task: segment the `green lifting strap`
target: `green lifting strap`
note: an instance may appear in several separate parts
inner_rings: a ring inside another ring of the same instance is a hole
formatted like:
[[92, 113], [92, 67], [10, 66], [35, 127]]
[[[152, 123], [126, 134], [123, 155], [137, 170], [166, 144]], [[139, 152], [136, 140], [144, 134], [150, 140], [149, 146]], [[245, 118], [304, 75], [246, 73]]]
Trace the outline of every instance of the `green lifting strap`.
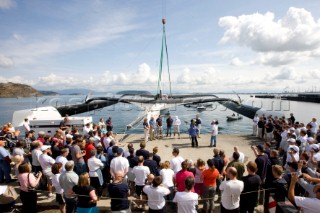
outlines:
[[157, 92], [160, 96], [162, 95], [161, 86], [162, 75], [163, 61], [163, 49], [165, 48], [166, 57], [167, 61], [167, 67], [169, 79], [170, 94], [170, 98], [172, 96], [171, 85], [171, 79], [170, 74], [169, 63], [168, 50], [166, 41], [165, 24], [163, 24], [163, 28], [162, 43], [160, 57], [159, 73], [158, 82], [158, 87]]

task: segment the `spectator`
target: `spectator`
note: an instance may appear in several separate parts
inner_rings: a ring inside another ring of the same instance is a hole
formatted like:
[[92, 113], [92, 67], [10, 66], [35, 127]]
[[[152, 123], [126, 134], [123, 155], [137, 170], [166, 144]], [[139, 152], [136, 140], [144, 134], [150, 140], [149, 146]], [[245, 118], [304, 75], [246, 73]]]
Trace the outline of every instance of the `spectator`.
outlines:
[[98, 198], [95, 192], [95, 189], [91, 186], [90, 185], [90, 180], [89, 175], [86, 171], [85, 173], [82, 173], [79, 177], [78, 185], [73, 186], [72, 191], [76, 194], [78, 195], [77, 210], [78, 213], [85, 212], [90, 212], [95, 213], [93, 212], [98, 212], [96, 205]]
[[176, 192], [173, 202], [177, 203], [178, 209], [178, 213], [197, 213], [196, 207], [198, 204], [198, 196], [196, 193], [192, 192], [192, 190], [194, 186], [194, 179], [190, 176], [185, 179], [185, 191], [181, 192]]
[[291, 176], [291, 181], [288, 194], [288, 198], [292, 203], [301, 208], [302, 208], [303, 212], [311, 212], [315, 213], [319, 212], [320, 206], [320, 184], [315, 185], [314, 188], [314, 193], [316, 194], [316, 198], [308, 198], [299, 196], [295, 196], [295, 186], [298, 180], [298, 174], [296, 173], [292, 173]]
[[214, 205], [214, 197], [216, 189], [216, 181], [219, 177], [219, 171], [215, 168], [214, 163], [212, 159], [208, 159], [207, 161], [208, 169], [207, 169], [204, 171], [203, 172], [201, 178], [203, 181], [204, 186], [204, 190], [203, 197], [205, 201], [203, 206], [206, 213], [213, 213], [214, 211], [215, 206]]
[[65, 168], [66, 172], [62, 173], [59, 178], [59, 181], [60, 185], [64, 192], [63, 197], [66, 203], [66, 213], [69, 213], [76, 212], [76, 206], [77, 208], [76, 202], [77, 204], [76, 196], [74, 195], [72, 195], [72, 188], [78, 183], [79, 177], [73, 170], [74, 168], [74, 161], [68, 161], [65, 166]]
[[241, 180], [243, 176], [243, 174], [245, 171], [245, 169], [244, 164], [239, 161], [239, 156], [240, 156], [238, 152], [234, 152], [233, 155], [233, 159], [227, 166], [227, 170], [229, 167], [233, 167], [236, 168], [237, 173], [236, 171], [237, 176], [236, 179]]
[[185, 160], [180, 156], [179, 155], [179, 149], [177, 148], [173, 148], [172, 154], [174, 157], [174, 158], [170, 160], [170, 166], [172, 170], [173, 170], [175, 174], [179, 172], [181, 169], [181, 163]]
[[257, 165], [254, 161], [249, 161], [246, 166], [248, 174], [248, 175], [243, 177], [242, 180], [244, 184], [244, 187], [241, 195], [240, 196], [240, 212], [243, 213], [250, 212], [248, 213], [253, 213], [257, 202], [258, 196], [258, 191], [260, 187], [261, 183], [261, 179], [256, 173], [257, 169]]
[[79, 175], [83, 173], [87, 170], [85, 162], [83, 157], [86, 156], [86, 152], [85, 150], [81, 150], [80, 146], [83, 142], [84, 141], [80, 138], [78, 138], [72, 148], [71, 152], [72, 158], [74, 162], [74, 168], [75, 172]]
[[156, 123], [153, 116], [152, 118], [151, 116], [149, 123], [149, 127], [150, 141], [155, 140], [155, 127]]
[[150, 213], [155, 213], [164, 212], [165, 204], [166, 204], [165, 201], [164, 197], [171, 193], [169, 189], [165, 187], [160, 185], [162, 183], [162, 179], [161, 176], [158, 176], [154, 178], [152, 182], [152, 186], [148, 185], [146, 185], [143, 189], [143, 191], [147, 194], [148, 198], [148, 202], [149, 210]]
[[240, 196], [241, 192], [243, 191], [244, 185], [242, 181], [238, 180], [237, 179], [237, 171], [235, 167], [229, 167], [227, 170], [227, 177], [230, 179], [226, 181], [221, 182], [220, 189], [222, 193], [221, 202], [221, 213], [234, 212], [239, 212]]
[[65, 148], [61, 150], [61, 155], [56, 158], [56, 163], [61, 163], [62, 165], [62, 172], [65, 172], [65, 165], [68, 161], [66, 157], [67, 157], [69, 153], [69, 149], [67, 148]]
[[28, 187], [35, 187], [39, 182], [42, 176], [42, 172], [38, 172], [38, 174], [36, 178], [32, 172], [31, 173], [31, 168], [29, 163], [23, 163], [19, 166], [18, 170], [19, 172], [18, 179], [20, 186], [20, 197], [22, 204], [22, 208], [23, 212], [37, 213], [37, 192], [33, 191], [29, 191]]
[[144, 136], [144, 142], [147, 143], [148, 142], [148, 138], [150, 126], [148, 122], [148, 118], [145, 118], [143, 122]]
[[122, 171], [124, 174], [124, 182], [127, 182], [127, 175], [129, 168], [129, 163], [127, 158], [122, 157], [123, 153], [123, 149], [122, 148], [118, 148], [117, 151], [117, 157], [116, 157], [111, 160], [110, 167], [110, 173], [113, 178], [115, 177], [115, 173], [118, 171]]
[[39, 173], [37, 172], [42, 171], [41, 164], [40, 166], [39, 158], [42, 153], [39, 141], [34, 141], [31, 143], [32, 151], [32, 172], [35, 173]]
[[160, 175], [158, 169], [157, 163], [154, 159], [153, 161], [153, 153], [149, 153], [149, 158], [144, 161], [144, 166], [145, 166], [149, 167], [150, 173], [156, 176], [159, 176]]
[[123, 183], [124, 173], [121, 171], [117, 171], [115, 174], [115, 178], [113, 182], [108, 185], [108, 189], [109, 195], [111, 199], [111, 212], [117, 212], [130, 213], [129, 202], [128, 197], [130, 193], [128, 186], [128, 185]]
[[[191, 176], [193, 179], [194, 177], [193, 173], [188, 171], [188, 162], [186, 160], [181, 163], [181, 170], [176, 174], [175, 179], [176, 183], [177, 191], [181, 192], [185, 190], [185, 178], [189, 176]], [[192, 192], [194, 192], [194, 189], [192, 189]]]
[[257, 169], [256, 174], [260, 176], [262, 182], [264, 183], [265, 181], [267, 169], [268, 161], [268, 156], [264, 153], [264, 149], [262, 145], [257, 145], [256, 148], [257, 148], [256, 150], [254, 146], [251, 147], [254, 152], [254, 153], [256, 157], [255, 162], [257, 166]]
[[161, 157], [157, 154], [158, 152], [158, 148], [156, 145], [153, 149], [153, 161], [154, 159], [157, 163], [158, 168], [160, 168]]
[[[172, 169], [170, 169], [170, 163], [169, 161], [165, 161], [164, 164], [164, 168], [160, 170], [160, 175], [162, 178], [162, 184], [170, 190], [170, 194], [167, 195], [167, 200], [170, 200], [168, 201], [172, 202], [174, 195], [174, 182], [173, 184], [174, 177], [174, 173]], [[173, 206], [170, 202], [172, 210], [174, 210], [174, 204]]]
[[11, 177], [10, 175], [11, 169], [10, 162], [11, 164], [10, 154], [8, 150], [4, 148], [6, 141], [4, 137], [2, 135], [0, 138], [0, 183], [2, 183], [5, 181], [6, 183], [10, 183], [11, 181]]
[[63, 192], [64, 192], [60, 185], [59, 180], [62, 170], [62, 163], [59, 163], [57, 162], [52, 165], [52, 171], [53, 175], [52, 180], [52, 185], [54, 186], [56, 194], [56, 202], [58, 202], [60, 211], [61, 213], [65, 213], [66, 211], [66, 206], [65, 201], [63, 198]]
[[203, 181], [201, 178], [202, 174], [205, 169], [205, 162], [201, 159], [199, 158], [197, 161], [195, 168], [196, 169], [195, 178], [195, 183], [194, 188], [195, 192], [200, 196], [198, 197], [202, 197], [203, 195], [204, 188]]
[[88, 159], [88, 163], [87, 164], [89, 169], [90, 185], [95, 188], [97, 193], [98, 197], [101, 197], [102, 193], [103, 177], [101, 169], [105, 166], [104, 165], [100, 159], [96, 158], [96, 150], [94, 149], [90, 151], [90, 153], [91, 157]]
[[157, 132], [157, 137], [158, 139], [162, 138], [162, 130], [163, 132], [162, 123], [162, 118], [160, 114], [159, 116], [156, 120]]
[[[144, 192], [142, 190], [145, 185], [145, 181], [147, 177], [150, 173], [150, 171], [148, 167], [143, 165], [144, 164], [144, 160], [143, 156], [139, 156], [138, 159], [138, 166], [136, 166], [134, 167], [132, 172], [135, 176], [135, 188], [137, 196], [137, 199], [141, 199], [145, 200], [146, 197]], [[141, 205], [144, 206], [144, 204]]]
[[44, 154], [40, 155], [39, 160], [43, 173], [44, 177], [45, 175], [47, 185], [48, 193], [49, 191], [48, 197], [52, 197], [54, 196], [52, 193], [52, 180], [53, 174], [51, 170], [52, 170], [52, 166], [55, 162], [55, 160], [47, 154], [51, 154], [51, 146], [43, 145], [41, 148], [41, 149], [43, 153]]
[[144, 159], [145, 160], [149, 158], [149, 151], [148, 151], [145, 149], [146, 145], [146, 143], [145, 142], [141, 142], [140, 145], [140, 149], [136, 151], [136, 156], [138, 156], [138, 157], [142, 155]]

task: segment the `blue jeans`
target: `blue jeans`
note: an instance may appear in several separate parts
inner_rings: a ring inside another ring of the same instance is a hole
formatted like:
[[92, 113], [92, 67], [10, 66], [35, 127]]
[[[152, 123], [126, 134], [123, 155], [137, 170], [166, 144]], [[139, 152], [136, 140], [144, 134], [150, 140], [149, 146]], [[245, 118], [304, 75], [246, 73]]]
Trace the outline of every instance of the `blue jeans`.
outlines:
[[0, 181], [3, 182], [5, 178], [6, 183], [11, 181], [10, 171], [11, 173], [11, 167], [8, 161], [7, 161], [3, 159], [4, 160], [0, 160]]
[[170, 134], [171, 137], [172, 131], [172, 127], [167, 127], [166, 137], [167, 136]]
[[210, 146], [214, 146], [212, 145], [216, 146], [216, 136], [211, 136], [210, 145]]
[[76, 209], [77, 211], [77, 202], [76, 198], [68, 198], [64, 196], [64, 198], [66, 205], [66, 213], [70, 213], [77, 212]]
[[87, 172], [87, 168], [85, 163], [75, 163], [74, 168], [74, 172], [80, 176], [81, 174]]

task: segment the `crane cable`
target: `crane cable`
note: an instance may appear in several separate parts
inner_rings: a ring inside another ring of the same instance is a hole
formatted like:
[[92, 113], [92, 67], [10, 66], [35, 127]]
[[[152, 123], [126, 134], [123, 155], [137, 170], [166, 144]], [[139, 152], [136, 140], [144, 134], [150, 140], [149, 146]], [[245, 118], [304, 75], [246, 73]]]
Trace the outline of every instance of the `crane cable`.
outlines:
[[[169, 80], [170, 97], [172, 97], [171, 82], [170, 71], [169, 66], [169, 62], [168, 51], [166, 39], [166, 32], [165, 28], [166, 20], [164, 17], [162, 20], [163, 27], [162, 42], [160, 57], [159, 73], [158, 82], [158, 87], [157, 91], [159, 96], [162, 97], [162, 93], [161, 82], [162, 76], [163, 60], [164, 48], [165, 50], [166, 57], [167, 63], [167, 68]], [[163, 2], [163, 8], [165, 3], [165, 0]], [[164, 8], [162, 12], [164, 15]]]

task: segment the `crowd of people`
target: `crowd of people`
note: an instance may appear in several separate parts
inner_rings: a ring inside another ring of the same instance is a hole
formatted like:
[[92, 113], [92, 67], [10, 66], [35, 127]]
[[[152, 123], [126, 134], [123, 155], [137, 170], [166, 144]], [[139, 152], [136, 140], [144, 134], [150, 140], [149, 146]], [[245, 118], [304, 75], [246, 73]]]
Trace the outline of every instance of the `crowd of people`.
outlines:
[[[108, 118], [105, 123], [101, 118], [98, 124], [89, 124], [84, 127], [82, 135], [76, 128], [68, 127], [68, 116], [62, 121], [60, 127], [52, 137], [40, 131], [37, 135], [29, 127], [26, 119], [24, 124], [25, 138], [18, 137], [19, 133], [9, 124], [3, 126], [0, 133], [0, 181], [7, 184], [16, 180], [11, 178], [12, 167], [20, 187], [20, 196], [23, 212], [36, 212], [37, 192], [46, 192], [48, 197], [55, 197], [61, 212], [98, 212], [97, 201], [103, 197], [103, 193], [107, 192], [106, 196], [111, 199], [111, 212], [131, 212], [131, 208], [143, 210], [148, 206], [148, 212], [199, 212], [198, 205], [203, 204], [202, 212], [214, 212], [216, 204], [220, 203], [221, 212], [253, 212], [255, 207], [259, 204], [264, 205], [264, 212], [269, 212], [269, 201], [271, 197], [276, 202], [283, 202], [288, 198], [294, 206], [300, 207], [306, 212], [317, 212], [320, 206], [320, 158], [319, 145], [320, 133], [315, 118], [305, 126], [295, 120], [293, 115], [289, 118], [266, 117], [257, 115], [253, 120], [253, 134], [264, 140], [263, 144], [259, 144], [251, 147], [256, 159], [249, 162], [236, 145], [233, 152], [229, 158], [222, 149], [216, 147], [216, 139], [218, 128], [218, 121], [211, 121], [212, 129], [209, 146], [214, 147], [212, 151], [213, 158], [207, 159], [187, 159], [180, 154], [179, 148], [173, 148], [171, 160], [162, 161], [163, 156], [158, 156], [159, 149], [156, 145], [151, 151], [147, 144], [149, 135], [151, 140], [163, 137], [162, 117], [144, 121], [145, 140], [141, 142], [139, 149], [134, 149], [133, 144], [128, 142], [126, 149], [117, 140], [117, 136], [113, 133], [112, 117]], [[197, 116], [190, 121], [189, 133], [193, 146], [197, 146], [201, 128], [201, 119]], [[179, 126], [181, 122], [176, 116], [174, 120], [168, 115], [167, 123], [166, 136], [171, 137], [171, 126], [174, 130], [173, 134], [180, 137]], [[128, 196], [135, 196], [134, 201], [129, 201]], [[280, 213], [281, 209], [278, 204], [276, 208]]]

